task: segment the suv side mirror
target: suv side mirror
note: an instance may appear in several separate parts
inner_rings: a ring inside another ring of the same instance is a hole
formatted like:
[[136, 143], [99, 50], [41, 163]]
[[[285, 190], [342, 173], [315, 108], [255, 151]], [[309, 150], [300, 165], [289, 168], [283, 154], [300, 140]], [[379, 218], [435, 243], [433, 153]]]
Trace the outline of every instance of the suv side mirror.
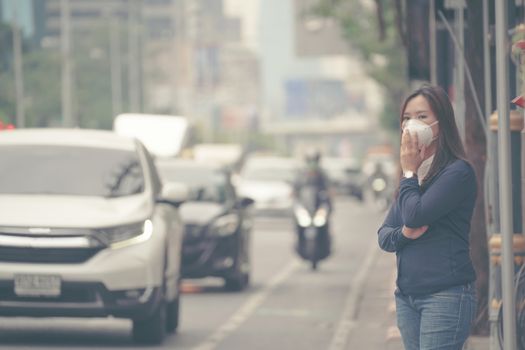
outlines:
[[238, 205], [243, 208], [245, 208], [254, 204], [255, 201], [251, 198], [247, 197], [243, 197], [238, 200]]
[[184, 202], [188, 200], [189, 196], [189, 187], [183, 183], [171, 182], [163, 185], [162, 190], [161, 197], [159, 201], [168, 203], [174, 205], [178, 207]]

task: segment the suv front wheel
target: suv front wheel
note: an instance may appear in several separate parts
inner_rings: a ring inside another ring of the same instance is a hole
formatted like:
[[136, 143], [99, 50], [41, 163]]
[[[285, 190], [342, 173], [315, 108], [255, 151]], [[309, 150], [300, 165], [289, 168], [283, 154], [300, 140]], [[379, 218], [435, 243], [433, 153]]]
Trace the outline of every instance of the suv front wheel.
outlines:
[[166, 331], [169, 333], [175, 333], [177, 329], [179, 324], [180, 304], [180, 285], [177, 289], [178, 293], [176, 297], [173, 301], [167, 303], [166, 306], [167, 310], [166, 315]]
[[138, 319], [133, 319], [132, 333], [134, 341], [140, 344], [146, 344], [157, 345], [162, 343], [165, 337], [167, 329], [167, 307], [168, 303], [166, 303], [164, 290], [162, 290], [162, 294], [159, 302], [154, 312], [149, 317]]

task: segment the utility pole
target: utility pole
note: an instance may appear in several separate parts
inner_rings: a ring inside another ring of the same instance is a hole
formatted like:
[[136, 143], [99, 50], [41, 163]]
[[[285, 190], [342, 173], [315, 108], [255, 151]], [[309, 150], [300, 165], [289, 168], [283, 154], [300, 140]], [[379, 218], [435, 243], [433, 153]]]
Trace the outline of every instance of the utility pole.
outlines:
[[112, 12], [113, 8], [107, 8], [107, 15], [110, 34], [110, 60], [111, 82], [112, 112], [114, 117], [121, 113], [123, 111], [122, 98], [122, 82], [120, 36], [120, 18]]
[[140, 70], [139, 53], [139, 40], [138, 17], [138, 0], [128, 0], [128, 84], [129, 106], [130, 112], [140, 112], [140, 75], [139, 68]]
[[[487, 231], [489, 238], [489, 246], [492, 254], [494, 249], [490, 243], [493, 239], [495, 233], [500, 233], [499, 218], [496, 222], [496, 205], [497, 189], [494, 181], [497, 181], [495, 154], [496, 147], [495, 143], [496, 141], [492, 127], [487, 127], [486, 137], [487, 143], [487, 158], [485, 168], [484, 188], [485, 192], [485, 211], [486, 219], [488, 224]], [[483, 0], [483, 43], [484, 83], [485, 119], [489, 125], [492, 112], [492, 94], [491, 89], [492, 85], [491, 60], [490, 48], [491, 42], [490, 37], [489, 0]], [[489, 309], [488, 313], [490, 338], [489, 350], [499, 350], [498, 335], [498, 307], [492, 303], [496, 298], [497, 285], [501, 282], [500, 270], [491, 262], [489, 265]]]
[[456, 50], [457, 74], [456, 99], [457, 104], [456, 104], [458, 116], [460, 135], [464, 143], [466, 138], [465, 121], [465, 70], [463, 56], [464, 46], [464, 12], [466, 4], [463, 0], [462, 3], [458, 5], [455, 12], [457, 17], [457, 36], [461, 50]]
[[16, 22], [17, 20], [17, 13], [15, 8], [14, 18], [12, 20], [13, 48], [14, 58], [15, 93], [16, 91], [16, 127], [21, 128], [25, 127], [25, 119], [24, 96], [23, 71], [22, 51], [22, 47], [21, 32], [19, 27]]
[[183, 17], [182, 13], [184, 4], [180, 1], [172, 4], [172, 10], [173, 34], [172, 49], [173, 67], [171, 73], [171, 87], [172, 85], [171, 110], [173, 115], [179, 114], [181, 113], [180, 109], [179, 100], [181, 100], [179, 90], [182, 85], [182, 73], [183, 57], [182, 53], [183, 47], [183, 32], [184, 27], [181, 22]]
[[437, 85], [437, 65], [436, 58], [437, 60], [436, 49], [436, 33], [437, 29], [436, 23], [435, 0], [430, 0], [429, 11], [429, 34], [430, 68], [430, 80], [432, 85]]
[[70, 25], [71, 12], [70, 9], [70, 0], [61, 0], [60, 4], [61, 6], [61, 49], [62, 71], [62, 110], [63, 126], [70, 127], [78, 126], [76, 122], [73, 121], [72, 100], [73, 93], [72, 70], [71, 48]]
[[511, 162], [510, 146], [509, 113], [509, 74], [507, 26], [507, 1], [496, 1], [495, 6], [496, 50], [497, 94], [498, 122], [499, 135], [498, 139], [500, 204], [501, 233], [502, 237], [502, 257], [501, 261], [502, 279], [503, 322], [504, 350], [515, 350], [517, 345], [516, 338], [516, 321], [514, 293], [514, 265], [513, 242], [513, 220]]

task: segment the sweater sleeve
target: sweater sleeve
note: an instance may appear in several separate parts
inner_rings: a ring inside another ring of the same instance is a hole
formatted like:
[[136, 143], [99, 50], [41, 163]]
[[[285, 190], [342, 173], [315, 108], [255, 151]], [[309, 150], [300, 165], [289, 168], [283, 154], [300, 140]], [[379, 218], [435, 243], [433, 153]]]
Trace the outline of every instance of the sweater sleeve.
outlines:
[[406, 237], [402, 234], [402, 223], [399, 216], [399, 211], [397, 203], [394, 203], [391, 208], [384, 222], [378, 231], [378, 241], [380, 248], [388, 252], [396, 252], [400, 250], [408, 243], [413, 240]]
[[416, 228], [426, 225], [430, 225], [435, 221], [456, 208], [472, 189], [472, 184], [475, 180], [474, 172], [468, 164], [462, 161], [458, 161], [447, 167], [429, 187], [423, 194], [420, 190], [417, 179], [402, 179], [400, 186], [399, 195], [397, 201], [401, 214], [402, 221], [407, 227]]

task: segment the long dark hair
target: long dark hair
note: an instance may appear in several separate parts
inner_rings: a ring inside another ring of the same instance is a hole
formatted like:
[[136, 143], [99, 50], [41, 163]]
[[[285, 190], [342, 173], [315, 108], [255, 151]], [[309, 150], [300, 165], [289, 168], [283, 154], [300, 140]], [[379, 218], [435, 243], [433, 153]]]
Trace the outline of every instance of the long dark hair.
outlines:
[[430, 183], [433, 178], [444, 168], [452, 162], [458, 159], [466, 160], [466, 154], [458, 130], [455, 120], [454, 112], [449, 98], [447, 94], [441, 87], [425, 84], [410, 94], [403, 103], [400, 115], [400, 125], [402, 124], [404, 112], [409, 101], [418, 96], [422, 96], [425, 98], [438, 121], [439, 131], [435, 156], [428, 173], [422, 183], [422, 187]]

